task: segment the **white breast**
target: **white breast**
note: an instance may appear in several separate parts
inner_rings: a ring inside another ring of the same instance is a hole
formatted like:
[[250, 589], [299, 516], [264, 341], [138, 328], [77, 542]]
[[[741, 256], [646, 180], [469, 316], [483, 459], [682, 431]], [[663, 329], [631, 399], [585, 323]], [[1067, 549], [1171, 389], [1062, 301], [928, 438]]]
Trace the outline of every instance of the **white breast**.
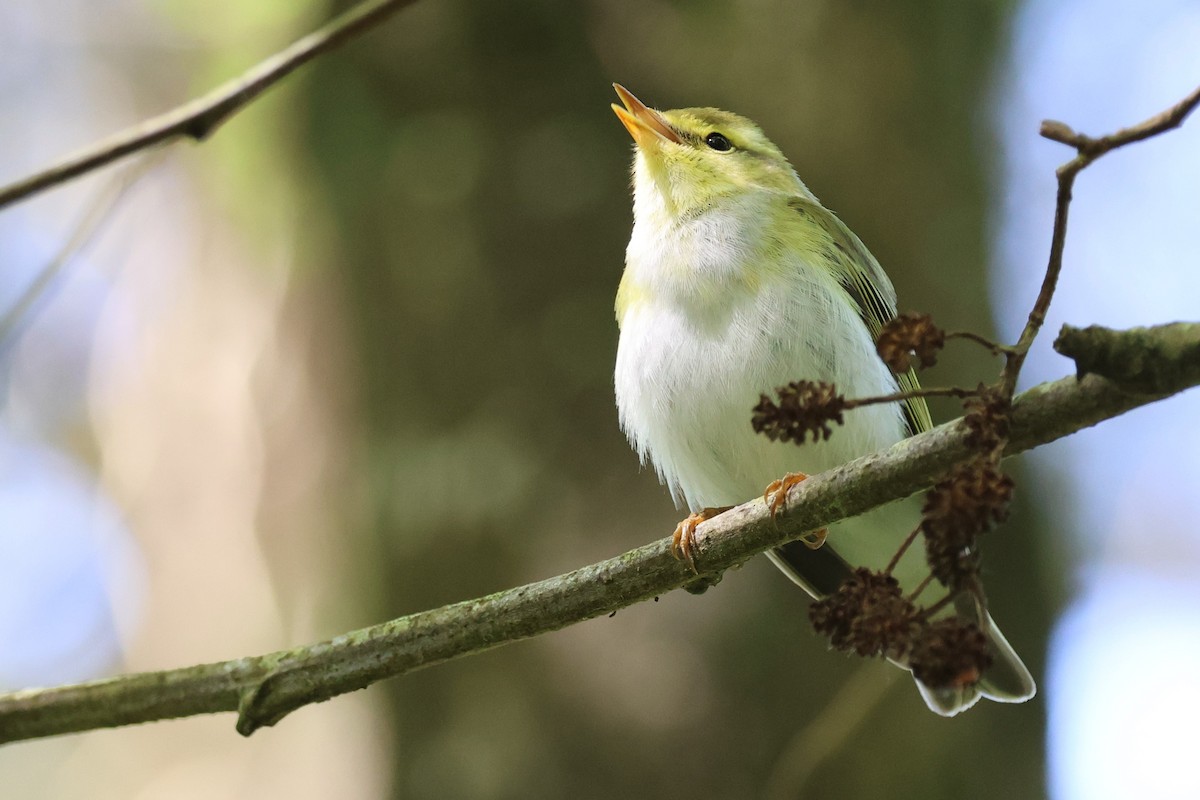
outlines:
[[690, 221], [672, 226], [646, 225], [640, 213], [627, 253], [624, 304], [615, 376], [616, 396], [622, 427], [644, 462], [651, 462], [677, 502], [693, 508], [739, 504], [761, 493], [768, 483], [789, 471], [818, 472], [899, 440], [903, 435], [902, 415], [896, 404], [848, 411], [845, 425], [827, 442], [799, 446], [771, 441], [751, 430], [751, 410], [762, 394], [795, 379], [832, 381], [849, 397], [895, 392], [895, 380], [878, 358], [864, 324], [832, 276], [795, 257], [772, 271], [747, 263], [767, 257], [760, 243], [771, 240], [766, 203], [783, 201], [774, 196], [746, 198], [734, 206], [711, 210]]

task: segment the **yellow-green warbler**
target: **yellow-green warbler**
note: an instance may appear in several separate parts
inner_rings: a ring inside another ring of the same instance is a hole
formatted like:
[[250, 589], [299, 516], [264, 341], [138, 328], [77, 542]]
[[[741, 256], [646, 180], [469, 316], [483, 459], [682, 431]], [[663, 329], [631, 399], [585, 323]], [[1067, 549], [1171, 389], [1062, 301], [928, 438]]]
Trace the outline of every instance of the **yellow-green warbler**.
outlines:
[[[637, 144], [633, 170], [634, 224], [615, 307], [621, 331], [614, 378], [620, 423], [643, 462], [651, 462], [676, 501], [694, 513], [676, 531], [677, 548], [691, 561], [695, 525], [714, 511], [755, 497], [784, 475], [819, 472], [880, 449], [931, 426], [924, 400], [856, 408], [830, 439], [795, 448], [770, 441], [751, 430], [750, 413], [762, 393], [797, 379], [832, 382], [847, 397], [878, 396], [917, 386], [912, 373], [897, 379], [875, 352], [874, 335], [896, 313], [894, 288], [862, 242], [807, 189], [781, 151], [749, 119], [711, 107], [656, 112], [617, 84], [622, 105], [612, 107]], [[881, 570], [897, 551], [900, 536], [891, 536], [868, 516], [865, 523], [845, 522], [834, 526], [824, 547], [798, 541], [768, 553], [774, 564], [815, 597], [828, 596], [857, 565]], [[979, 679], [948, 687], [917, 686], [931, 709], [948, 717], [970, 706], [981, 696], [1005, 702], [1020, 702], [1035, 694], [1034, 680], [978, 602], [957, 602], [954, 612], [977, 624], [987, 637], [993, 664]], [[929, 573], [916, 547], [911, 549], [892, 574], [911, 590]], [[903, 653], [892, 660], [906, 668]]]

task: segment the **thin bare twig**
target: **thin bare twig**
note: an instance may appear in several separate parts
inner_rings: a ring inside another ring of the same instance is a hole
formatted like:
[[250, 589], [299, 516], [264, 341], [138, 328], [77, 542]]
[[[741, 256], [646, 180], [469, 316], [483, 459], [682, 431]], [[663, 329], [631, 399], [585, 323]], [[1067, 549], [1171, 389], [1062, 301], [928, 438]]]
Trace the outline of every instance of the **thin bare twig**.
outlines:
[[950, 397], [962, 399], [979, 396], [980, 389], [969, 389], [961, 387], [920, 387], [916, 389], [885, 395], [862, 398], [854, 398], [846, 400], [842, 408], [848, 410], [873, 405], [900, 402], [911, 398], [926, 397]]
[[[671, 536], [619, 556], [557, 577], [355, 631], [320, 643], [265, 655], [158, 672], [129, 675], [75, 685], [0, 694], [0, 743], [178, 717], [238, 710], [237, 728], [243, 735], [276, 722], [295, 709], [402, 674], [554, 630], [646, 600], [694, 581], [694, 572], [671, 554]], [[701, 572], [719, 572], [791, 539], [923, 489], [972, 452], [965, 423], [958, 420], [811, 478], [793, 487], [776, 518], [758, 498], [699, 525], [696, 534], [696, 557]], [[1173, 383], [1156, 394], [1129, 394], [1097, 375], [1066, 378], [1028, 390], [1014, 404], [1006, 455], [1019, 453], [1200, 383], [1200, 365], [1193, 361], [1170, 373]], [[1200, 324], [1193, 326], [1192, 337], [1200, 343]]]
[[1053, 231], [1048, 263], [1042, 286], [1018, 341], [1009, 354], [1001, 378], [1001, 386], [1006, 396], [1013, 396], [1019, 374], [1030, 348], [1045, 320], [1061, 271], [1074, 180], [1080, 172], [1106, 153], [1132, 143], [1140, 141], [1179, 127], [1200, 103], [1200, 86], [1170, 108], [1138, 124], [1098, 138], [1077, 133], [1063, 123], [1051, 120], [1043, 121], [1040, 131], [1041, 136], [1076, 148], [1076, 156], [1056, 170], [1058, 185]]
[[907, 597], [909, 602], [915, 602], [929, 585], [933, 582], [934, 578], [933, 574], [928, 574], [915, 588]]
[[908, 534], [886, 566], [883, 571], [885, 575], [890, 575], [921, 532], [921, 526], [918, 525]]
[[922, 619], [931, 619], [941, 610], [956, 600], [960, 590], [949, 592], [933, 604], [927, 607], [921, 609], [919, 617]]
[[1064, 123], [1048, 119], [1041, 124], [1040, 136], [1075, 148], [1081, 155], [1093, 160], [1114, 149], [1149, 138], [1179, 127], [1200, 103], [1200, 86], [1173, 106], [1131, 127], [1122, 129], [1113, 134], [1095, 138], [1077, 133]]
[[1008, 354], [1013, 352], [1014, 348], [995, 342], [975, 332], [965, 330], [963, 331], [952, 331], [945, 334], [946, 340], [957, 339], [965, 339], [976, 342], [990, 351], [995, 355]]
[[367, 31], [416, 0], [366, 0], [278, 53], [264, 60], [243, 74], [208, 93], [173, 110], [138, 124], [69, 156], [38, 172], [0, 188], [0, 209], [101, 167], [132, 153], [181, 137], [203, 140], [227, 120], [266, 90], [306, 63]]

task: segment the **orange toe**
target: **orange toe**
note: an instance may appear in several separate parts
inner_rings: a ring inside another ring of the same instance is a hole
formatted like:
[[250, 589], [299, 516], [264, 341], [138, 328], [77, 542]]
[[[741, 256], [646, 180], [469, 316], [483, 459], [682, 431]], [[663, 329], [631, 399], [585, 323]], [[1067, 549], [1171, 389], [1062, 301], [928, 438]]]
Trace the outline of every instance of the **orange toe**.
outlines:
[[819, 549], [824, 545], [828, 535], [828, 528], [823, 528], [816, 531], [812, 531], [805, 534], [799, 540], [810, 549], [815, 550]]
[[696, 528], [700, 523], [712, 518], [732, 508], [732, 506], [714, 508], [705, 508], [698, 512], [693, 513], [678, 523], [673, 534], [671, 549], [672, 553], [676, 559], [685, 560], [693, 572], [698, 573], [694, 558], [696, 550], [695, 537]]
[[807, 473], [787, 473], [783, 478], [774, 481], [764, 490], [763, 500], [768, 505], [771, 516], [775, 517], [786, 502], [788, 491], [808, 478]]

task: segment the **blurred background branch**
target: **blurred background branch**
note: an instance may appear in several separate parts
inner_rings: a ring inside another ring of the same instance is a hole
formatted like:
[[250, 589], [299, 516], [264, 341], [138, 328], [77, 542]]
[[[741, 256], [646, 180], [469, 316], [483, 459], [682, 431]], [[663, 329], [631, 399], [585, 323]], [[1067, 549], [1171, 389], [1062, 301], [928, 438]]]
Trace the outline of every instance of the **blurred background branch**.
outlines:
[[303, 65], [368, 31], [416, 0], [365, 0], [326, 24], [205, 95], [168, 112], [142, 122], [58, 161], [52, 165], [0, 188], [0, 209], [106, 165], [136, 152], [184, 137], [200, 141], [265, 91]]

